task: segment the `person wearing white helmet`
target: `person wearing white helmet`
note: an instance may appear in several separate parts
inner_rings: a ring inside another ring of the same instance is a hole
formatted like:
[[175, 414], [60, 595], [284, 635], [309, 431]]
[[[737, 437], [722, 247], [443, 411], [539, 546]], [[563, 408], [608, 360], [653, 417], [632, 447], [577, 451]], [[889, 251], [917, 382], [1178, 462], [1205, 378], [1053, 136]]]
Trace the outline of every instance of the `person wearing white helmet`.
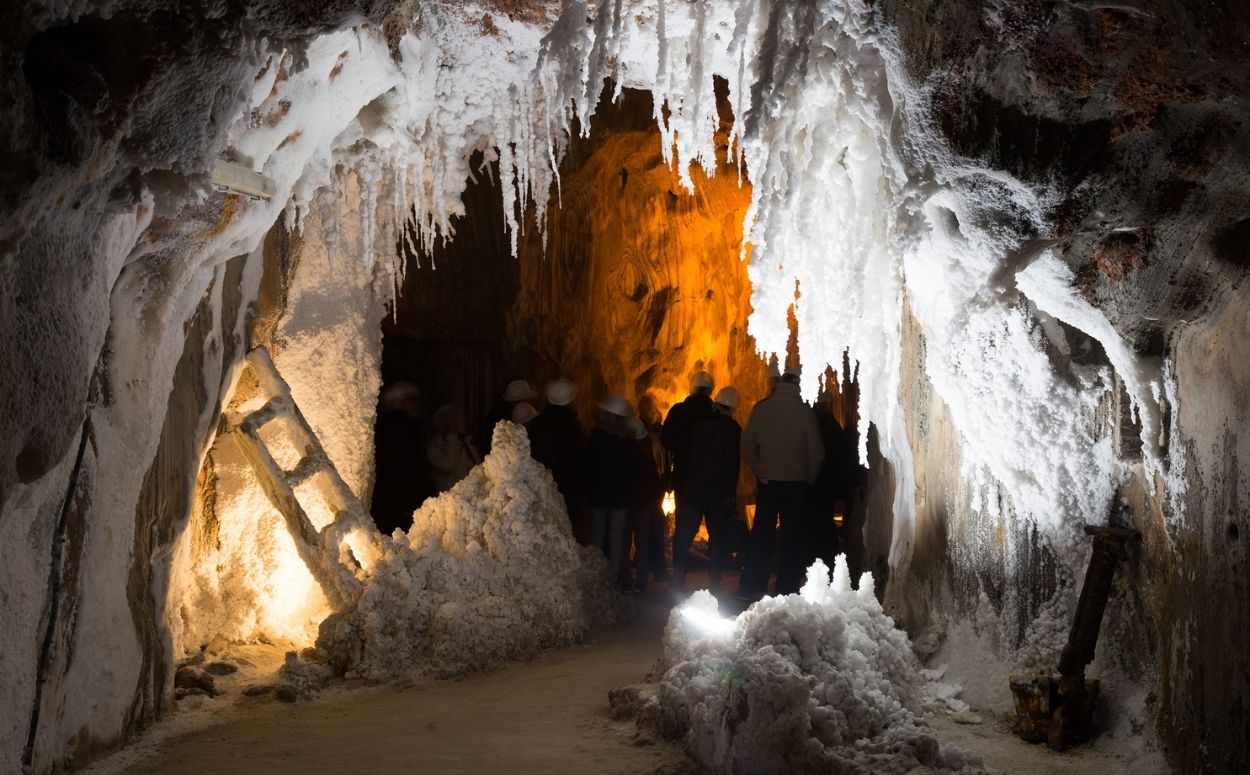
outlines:
[[796, 367], [787, 367], [772, 395], [756, 404], [742, 437], [742, 456], [756, 476], [759, 484], [754, 522], [752, 526], [747, 562], [740, 584], [739, 597], [755, 599], [767, 592], [777, 521], [781, 523], [780, 552], [776, 594], [789, 594], [798, 591], [802, 575], [802, 543], [805, 531], [803, 523], [810, 487], [817, 479], [825, 452], [815, 414], [801, 397], [799, 390], [800, 370]]
[[683, 497], [678, 501], [673, 546], [676, 592], [683, 593], [691, 545], [701, 522], [706, 522], [709, 539], [709, 553], [712, 563], [709, 582], [713, 590], [719, 586], [721, 572], [727, 560], [727, 529], [736, 507], [742, 428], [731, 416], [739, 401], [739, 393], [734, 387], [726, 387], [715, 396], [712, 414], [696, 424], [692, 433], [689, 462], [683, 487]]
[[629, 402], [618, 394], [610, 393], [597, 404], [597, 421], [588, 441], [586, 455], [589, 472], [589, 501], [592, 531], [592, 545], [604, 550], [609, 560], [613, 579], [619, 580], [624, 562], [624, 543], [631, 493], [634, 485], [633, 442], [629, 437], [629, 420], [636, 414]]
[[691, 457], [690, 447], [694, 426], [713, 414], [713, 399], [714, 381], [708, 372], [700, 370], [691, 376], [691, 391], [688, 397], [670, 409], [661, 429], [661, 443], [672, 457], [671, 480], [678, 512], [685, 496], [685, 481]]
[[582, 491], [583, 440], [581, 424], [572, 405], [576, 393], [575, 384], [565, 379], [559, 378], [548, 382], [544, 390], [547, 403], [546, 409], [526, 427], [531, 439], [531, 455], [533, 459], [548, 468], [565, 503], [570, 522], [576, 522]]
[[537, 394], [533, 387], [528, 381], [519, 379], [510, 382], [505, 388], [500, 399], [488, 414], [486, 419], [478, 434], [478, 443], [483, 455], [489, 454], [493, 439], [493, 432], [496, 425], [501, 421], [511, 419], [514, 408], [521, 402], [530, 402], [537, 398]]

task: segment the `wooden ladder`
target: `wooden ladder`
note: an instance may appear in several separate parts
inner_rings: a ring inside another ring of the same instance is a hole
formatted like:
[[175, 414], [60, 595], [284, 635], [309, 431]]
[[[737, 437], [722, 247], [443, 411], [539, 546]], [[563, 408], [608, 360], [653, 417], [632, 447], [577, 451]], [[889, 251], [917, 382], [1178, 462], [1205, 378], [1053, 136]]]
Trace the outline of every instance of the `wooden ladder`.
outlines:
[[[381, 540], [368, 513], [342, 479], [295, 402], [265, 347], [257, 347], [246, 355], [245, 370], [255, 376], [255, 394], [224, 418], [229, 432], [252, 467], [269, 501], [283, 516], [298, 553], [335, 611], [352, 607], [360, 596], [365, 570], [380, 552]], [[333, 518], [318, 531], [296, 492], [305, 483], [311, 483], [303, 496], [317, 498]], [[281, 441], [286, 449], [299, 450], [298, 462], [286, 469], [278, 463], [269, 444]], [[261, 432], [264, 428], [271, 439], [267, 443]]]

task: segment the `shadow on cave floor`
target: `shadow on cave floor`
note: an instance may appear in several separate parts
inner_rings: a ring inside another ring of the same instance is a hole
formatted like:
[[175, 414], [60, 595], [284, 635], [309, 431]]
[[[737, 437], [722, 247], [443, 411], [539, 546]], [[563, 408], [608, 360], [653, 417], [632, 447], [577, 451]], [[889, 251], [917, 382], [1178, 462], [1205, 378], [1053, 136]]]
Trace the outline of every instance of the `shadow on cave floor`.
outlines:
[[[227, 696], [205, 701], [197, 711], [179, 711], [157, 725], [133, 745], [85, 770], [91, 773], [214, 775], [334, 772], [542, 773], [565, 772], [623, 773], [696, 771], [677, 743], [633, 744], [634, 721], [614, 721], [609, 717], [608, 690], [643, 680], [661, 653], [661, 639], [669, 608], [667, 584], [650, 587], [639, 615], [630, 625], [601, 633], [590, 643], [546, 652], [529, 661], [507, 663], [462, 679], [413, 681], [399, 686], [327, 689], [316, 699], [289, 705], [273, 701], [233, 701]], [[706, 580], [692, 573], [689, 588]]]
[[[599, 633], [591, 642], [541, 654], [530, 661], [508, 662], [458, 680], [422, 679], [379, 687], [332, 686], [315, 699], [294, 704], [226, 697], [202, 701], [197, 709], [176, 711], [130, 746], [84, 770], [95, 775], [153, 775], [176, 772], [182, 775], [303, 774], [315, 772], [404, 773], [411, 772], [486, 773], [504, 770], [510, 773], [698, 773], [678, 743], [635, 744], [635, 722], [609, 718], [608, 690], [643, 681], [662, 652], [661, 642], [672, 600], [668, 584], [652, 584], [643, 600], [640, 614], [627, 626]], [[979, 709], [986, 719], [981, 725], [960, 725], [944, 715], [924, 717], [940, 741], [977, 752], [991, 772], [1089, 775], [1130, 772], [1151, 775], [1157, 770], [1133, 754], [1107, 739], [1058, 754], [1014, 737], [1007, 719]], [[688, 577], [688, 590], [706, 588], [707, 573], [695, 571]], [[721, 606], [728, 615], [737, 609], [727, 600]], [[727, 588], [734, 588], [738, 579], [726, 577]]]

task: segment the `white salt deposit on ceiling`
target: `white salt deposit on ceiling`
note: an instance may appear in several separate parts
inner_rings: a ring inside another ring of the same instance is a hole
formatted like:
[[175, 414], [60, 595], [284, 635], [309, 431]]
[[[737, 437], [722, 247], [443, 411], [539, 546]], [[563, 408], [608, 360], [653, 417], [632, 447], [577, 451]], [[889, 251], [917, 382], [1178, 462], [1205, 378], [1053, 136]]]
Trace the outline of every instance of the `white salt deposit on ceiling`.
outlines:
[[[1101, 342], [1141, 414], [1148, 453], [1157, 448], [1161, 397], [1168, 392], [1161, 365], [1141, 363], [1106, 321], [1080, 300], [1046, 254], [1016, 282], [1010, 271], [1024, 247], [1047, 232], [1047, 192], [952, 154], [926, 119], [926, 93], [905, 74], [897, 43], [875, 9], [859, 0], [673, 3], [569, 0], [549, 32], [495, 14], [493, 31], [482, 30], [480, 7], [433, 8], [399, 42], [396, 62], [379, 34], [364, 28], [321, 38], [307, 52], [314, 77], [279, 78], [232, 137], [235, 148], [292, 193], [287, 214], [294, 224], [309, 207], [321, 206], [327, 242], [335, 244], [333, 205], [340, 167], [352, 167], [366, 186], [363, 259], [391, 261], [397, 284], [403, 271], [393, 246], [428, 247], [434, 239], [451, 237], [466, 179], [490, 171], [468, 167], [474, 150], [499, 161], [505, 182], [502, 208], [515, 245], [525, 207], [532, 203], [540, 224], [549, 194], [559, 195], [556, 169], [571, 125], [587, 131], [604, 77], [654, 92], [665, 152], [686, 181], [690, 163], [715, 173], [714, 136], [718, 123], [712, 77], [725, 77], [735, 112], [735, 151], [753, 181], [752, 206], [746, 218], [754, 311], [748, 327], [762, 353], [785, 351], [787, 309], [795, 303], [806, 395], [815, 395], [824, 363], [840, 366], [845, 349], [860, 363], [862, 444], [870, 423], [879, 428], [883, 451], [897, 471], [894, 564], [908, 556], [914, 502], [911, 451], [900, 425], [902, 322], [906, 304], [926, 337], [925, 369], [963, 436], [966, 470], [1002, 483], [1017, 510], [1055, 534], [1072, 521], [1101, 522], [1113, 493], [1117, 467], [1108, 443], [1099, 443], [1093, 411], [1112, 384], [1107, 369], [1085, 368], [1060, 376], [1040, 344], [1029, 303]], [[353, 78], [342, 99], [326, 101], [321, 83]], [[261, 87], [271, 80], [271, 62], [260, 73]], [[403, 228], [412, 213], [416, 229]]]
[[907, 557], [913, 507], [911, 451], [901, 430], [900, 365], [904, 303], [908, 304], [926, 338], [925, 369], [963, 436], [966, 470], [983, 472], [1006, 488], [1016, 509], [1054, 535], [1074, 521], [1102, 522], [1113, 494], [1117, 467], [1108, 442], [1099, 442], [1094, 411], [1112, 385], [1108, 369], [1088, 368], [1060, 376], [1034, 334], [1040, 322], [1028, 309], [1027, 300], [1103, 344], [1142, 415], [1148, 451], [1156, 448], [1160, 396], [1167, 391], [1158, 364], [1141, 363], [1102, 317], [1071, 290], [1071, 276], [1042, 271], [1056, 260], [1045, 254], [1017, 287], [1028, 300], [1008, 292], [1019, 251], [1050, 229], [1045, 214], [1050, 193], [951, 153], [928, 120], [926, 92], [907, 77], [894, 35], [873, 7], [858, 0], [823, 0], [811, 3], [600, 3], [592, 10], [586, 0], [573, 0], [544, 45], [562, 73], [558, 102], [585, 125], [601, 78], [608, 75], [667, 100], [669, 117], [656, 110], [679, 171], [696, 162], [714, 173], [708, 152], [716, 122], [711, 76], [728, 79], [739, 152], [753, 183], [752, 207], [747, 217], [753, 290], [750, 330], [762, 352], [785, 352], [786, 310], [795, 298], [806, 395], [814, 396], [823, 364], [840, 365], [844, 349], [860, 362], [862, 444], [870, 423], [880, 428], [883, 451], [897, 470], [893, 565]]

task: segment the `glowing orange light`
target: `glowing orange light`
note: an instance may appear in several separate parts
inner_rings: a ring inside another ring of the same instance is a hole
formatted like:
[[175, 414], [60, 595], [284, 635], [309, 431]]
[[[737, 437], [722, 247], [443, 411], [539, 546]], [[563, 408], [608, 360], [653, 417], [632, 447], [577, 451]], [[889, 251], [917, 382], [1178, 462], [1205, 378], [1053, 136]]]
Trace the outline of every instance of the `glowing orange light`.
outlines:
[[331, 609], [320, 588], [297, 553], [295, 545], [284, 523], [274, 519], [272, 530], [271, 551], [266, 563], [257, 563], [253, 583], [258, 586], [259, 622], [269, 634], [297, 643], [310, 643], [315, 639], [319, 623], [329, 614]]

